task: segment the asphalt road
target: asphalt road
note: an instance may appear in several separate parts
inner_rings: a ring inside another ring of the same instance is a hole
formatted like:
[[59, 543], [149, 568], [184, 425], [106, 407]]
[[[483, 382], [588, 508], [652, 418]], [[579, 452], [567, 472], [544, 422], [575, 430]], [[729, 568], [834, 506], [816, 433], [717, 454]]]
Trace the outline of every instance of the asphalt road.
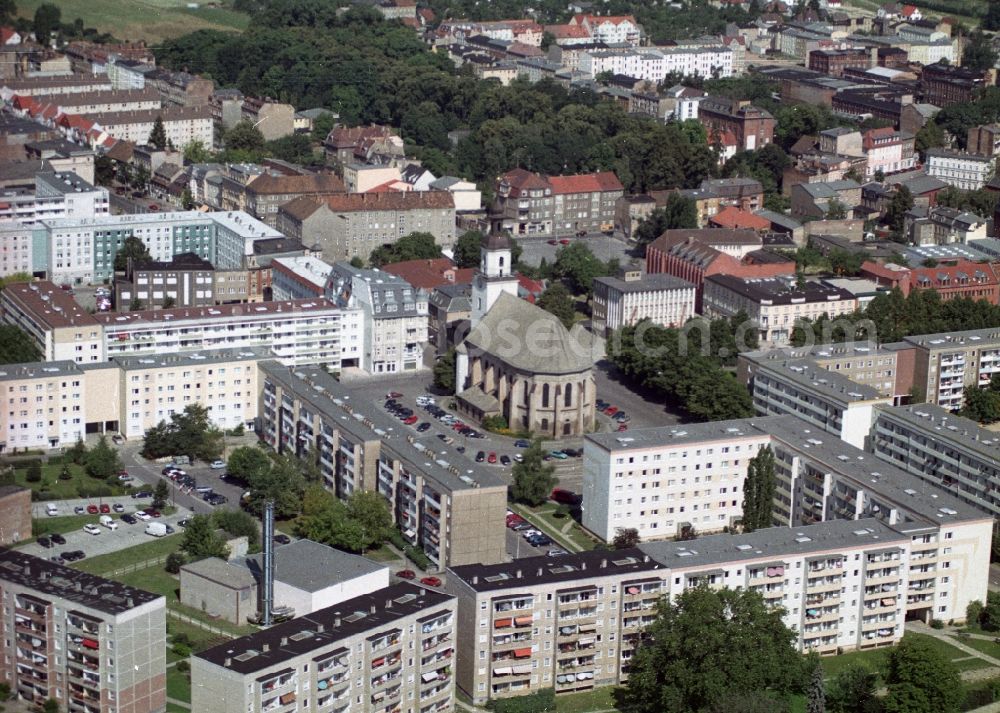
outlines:
[[[633, 259], [641, 259], [641, 256], [631, 254], [632, 248], [622, 239], [598, 233], [579, 238], [575, 237], [562, 238], [574, 242], [583, 242], [597, 258], [605, 262], [616, 257], [622, 265]], [[535, 266], [539, 265], [543, 256], [549, 265], [553, 264], [557, 251], [563, 246], [556, 238], [529, 238], [517, 237], [517, 243], [523, 250], [519, 261]], [[556, 241], [555, 245], [550, 244], [552, 240]]]

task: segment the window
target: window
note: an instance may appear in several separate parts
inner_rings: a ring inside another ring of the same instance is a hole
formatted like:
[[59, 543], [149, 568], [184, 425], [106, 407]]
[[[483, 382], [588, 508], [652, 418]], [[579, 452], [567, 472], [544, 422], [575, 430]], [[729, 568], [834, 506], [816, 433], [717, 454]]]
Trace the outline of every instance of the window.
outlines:
[[542, 396], [542, 407], [545, 408], [549, 407], [550, 393], [550, 387], [548, 383], [543, 385]]

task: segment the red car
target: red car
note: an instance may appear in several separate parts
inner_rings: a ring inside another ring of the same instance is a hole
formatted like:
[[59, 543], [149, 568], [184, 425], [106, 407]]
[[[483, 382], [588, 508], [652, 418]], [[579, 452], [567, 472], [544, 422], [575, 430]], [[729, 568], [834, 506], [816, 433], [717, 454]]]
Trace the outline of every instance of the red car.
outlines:
[[496, 463], [497, 459], [497, 456], [495, 452], [490, 452], [487, 459], [488, 463], [492, 463], [490, 464]]
[[623, 432], [628, 430], [628, 425], [624, 423], [623, 423], [618, 426], [617, 431], [619, 432]]
[[407, 569], [395, 572], [395, 576], [407, 580], [411, 580], [415, 578], [415, 574], [414, 571]]
[[158, 518], [161, 517], [161, 512], [155, 509], [150, 508], [145, 510], [146, 514], [154, 518]]
[[567, 238], [559, 239], [559, 243], [562, 245], [569, 245], [571, 241]]
[[402, 398], [403, 394], [399, 392], [394, 391], [390, 391], [386, 395], [388, 399], [395, 399]]
[[95, 505], [91, 504], [87, 506], [87, 510], [88, 514], [97, 514], [99, 513], [99, 509], [97, 505]]
[[553, 501], [564, 504], [573, 505], [578, 504], [581, 500], [580, 496], [570, 491], [560, 488], [556, 488], [551, 491], [550, 497]]
[[507, 527], [510, 528], [522, 522], [524, 522], [524, 518], [516, 514], [511, 515], [507, 516], [506, 523]]
[[110, 506], [107, 504], [101, 504], [99, 510], [101, 514], [108, 514], [112, 511], [111, 510]]
[[420, 583], [427, 586], [436, 587], [440, 587], [442, 584], [441, 580], [437, 577], [433, 576], [428, 576], [420, 579]]
[[604, 410], [604, 413], [609, 416], [613, 416], [617, 413], [619, 409], [618, 408], [613, 406], [609, 406], [608, 408]]
[[412, 415], [403, 420], [403, 423], [407, 425], [413, 425], [419, 420], [417, 415]]
[[553, 239], [548, 241], [548, 244], [553, 245], [558, 245], [560, 241]]

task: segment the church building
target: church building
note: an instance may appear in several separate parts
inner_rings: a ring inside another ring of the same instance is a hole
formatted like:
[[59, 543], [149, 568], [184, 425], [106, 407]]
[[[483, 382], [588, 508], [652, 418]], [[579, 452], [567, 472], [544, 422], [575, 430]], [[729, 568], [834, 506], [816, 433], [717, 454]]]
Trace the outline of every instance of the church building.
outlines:
[[482, 242], [480, 265], [472, 286], [470, 332], [456, 350], [456, 399], [459, 412], [480, 420], [488, 416], [503, 416], [512, 430], [526, 430], [543, 437], [581, 436], [593, 429], [595, 409], [595, 384], [593, 370], [596, 349], [592, 335], [578, 324], [569, 330], [552, 314], [518, 297], [518, 280], [513, 271], [510, 237], [498, 231], [492, 231]]

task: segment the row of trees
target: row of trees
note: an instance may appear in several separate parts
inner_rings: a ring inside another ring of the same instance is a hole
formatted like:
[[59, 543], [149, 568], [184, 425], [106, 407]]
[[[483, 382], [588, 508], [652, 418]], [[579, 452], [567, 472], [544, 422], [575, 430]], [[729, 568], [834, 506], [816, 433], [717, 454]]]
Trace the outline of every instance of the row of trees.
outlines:
[[695, 420], [708, 421], [751, 417], [753, 413], [752, 402], [748, 390], [724, 367], [734, 363], [739, 352], [756, 349], [758, 344], [757, 330], [743, 314], [732, 318], [709, 321], [701, 318], [689, 321], [683, 329], [663, 328], [646, 321], [619, 330], [608, 340], [608, 358], [621, 374], [634, 383], [652, 392], [651, 398], [660, 397], [682, 408]]
[[361, 553], [379, 546], [389, 539], [394, 530], [394, 523], [386, 501], [379, 493], [357, 490], [345, 501], [339, 499], [317, 483], [307, 488], [302, 501], [302, 514], [296, 526], [300, 536], [346, 550]]

